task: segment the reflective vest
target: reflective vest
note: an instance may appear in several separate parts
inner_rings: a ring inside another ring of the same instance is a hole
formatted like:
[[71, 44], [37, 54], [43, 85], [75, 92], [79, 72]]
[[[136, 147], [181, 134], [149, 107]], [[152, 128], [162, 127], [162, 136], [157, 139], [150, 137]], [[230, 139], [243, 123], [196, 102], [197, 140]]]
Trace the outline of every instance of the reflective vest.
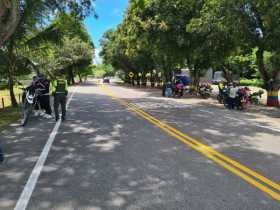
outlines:
[[67, 80], [61, 79], [56, 80], [52, 81], [51, 86], [51, 93], [54, 94], [66, 94], [68, 91], [68, 85]]
[[224, 88], [224, 84], [223, 83], [219, 83], [218, 86], [220, 90], [223, 90]]

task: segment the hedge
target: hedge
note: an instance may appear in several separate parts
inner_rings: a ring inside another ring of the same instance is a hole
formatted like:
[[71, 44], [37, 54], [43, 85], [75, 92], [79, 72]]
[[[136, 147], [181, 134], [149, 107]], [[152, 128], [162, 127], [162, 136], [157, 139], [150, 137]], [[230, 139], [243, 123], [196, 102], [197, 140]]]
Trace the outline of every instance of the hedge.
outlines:
[[241, 79], [240, 81], [240, 85], [243, 86], [250, 86], [263, 87], [264, 85], [264, 84], [263, 80], [259, 79]]

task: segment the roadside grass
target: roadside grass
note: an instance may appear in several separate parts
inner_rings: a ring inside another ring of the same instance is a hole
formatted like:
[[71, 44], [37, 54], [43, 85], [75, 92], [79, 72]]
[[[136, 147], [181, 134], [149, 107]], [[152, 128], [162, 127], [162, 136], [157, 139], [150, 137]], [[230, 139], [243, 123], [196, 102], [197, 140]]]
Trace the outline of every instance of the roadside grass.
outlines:
[[[4, 108], [2, 106], [2, 99], [4, 99], [5, 108], [11, 106], [11, 103], [9, 91], [8, 89], [2, 89], [4, 90], [0, 90], [0, 108]], [[22, 93], [22, 89], [21, 91], [20, 86], [16, 86], [14, 89], [14, 92], [17, 100], [19, 103], [19, 95], [23, 94]]]
[[0, 108], [0, 131], [4, 130], [4, 129], [12, 123], [16, 122], [21, 117], [20, 110], [19, 108], [15, 108], [9, 107], [2, 110]]

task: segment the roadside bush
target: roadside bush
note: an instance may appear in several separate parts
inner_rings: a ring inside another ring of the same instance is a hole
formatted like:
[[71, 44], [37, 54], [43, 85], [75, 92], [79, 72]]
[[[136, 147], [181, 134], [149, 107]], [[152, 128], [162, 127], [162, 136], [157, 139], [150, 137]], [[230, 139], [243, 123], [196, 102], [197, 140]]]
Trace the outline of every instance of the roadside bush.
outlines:
[[248, 86], [263, 87], [264, 85], [264, 84], [263, 80], [259, 79], [241, 79], [240, 81], [240, 85], [243, 86]]

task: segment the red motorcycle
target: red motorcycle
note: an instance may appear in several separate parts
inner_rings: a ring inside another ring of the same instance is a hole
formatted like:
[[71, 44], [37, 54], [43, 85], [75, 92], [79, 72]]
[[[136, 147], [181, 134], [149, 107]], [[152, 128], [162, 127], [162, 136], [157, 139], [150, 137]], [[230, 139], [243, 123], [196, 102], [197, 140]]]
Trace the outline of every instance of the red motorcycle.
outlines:
[[175, 97], [181, 98], [184, 94], [184, 85], [181, 83], [177, 83], [175, 87], [174, 96]]

